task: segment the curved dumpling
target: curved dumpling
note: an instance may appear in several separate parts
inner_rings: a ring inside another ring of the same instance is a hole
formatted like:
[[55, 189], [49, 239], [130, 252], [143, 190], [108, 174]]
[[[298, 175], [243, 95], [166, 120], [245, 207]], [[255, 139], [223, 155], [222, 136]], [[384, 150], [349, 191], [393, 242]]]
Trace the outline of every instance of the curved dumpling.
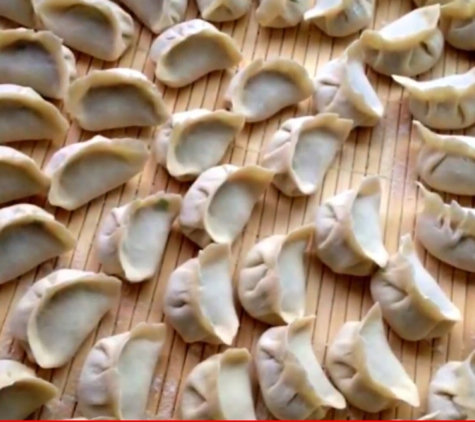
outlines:
[[303, 19], [305, 11], [309, 8], [309, 0], [259, 0], [259, 5], [256, 10], [255, 15], [257, 21], [261, 26], [275, 28], [282, 28], [293, 27], [300, 23]]
[[441, 7], [441, 12], [440, 25], [443, 33], [448, 44], [456, 48], [467, 51], [475, 51], [475, 0], [454, 0]]
[[285, 121], [275, 133], [266, 148], [261, 162], [262, 166], [275, 172], [273, 183], [280, 191], [289, 196], [311, 195], [319, 188], [329, 168], [353, 127], [353, 121], [339, 118], [338, 114], [328, 113], [322, 113], [314, 117], [310, 116], [292, 118]]
[[362, 321], [344, 323], [329, 347], [327, 353], [327, 369], [331, 379], [339, 390], [352, 405], [367, 412], [375, 413], [395, 406], [399, 402], [404, 402], [415, 407], [419, 407], [419, 394], [416, 386], [391, 350], [386, 337], [380, 305], [376, 303], [369, 311]]
[[0, 0], [0, 16], [6, 18], [23, 26], [32, 28], [36, 26], [36, 18], [33, 6], [33, 0]]
[[410, 341], [428, 340], [446, 335], [461, 318], [460, 312], [445, 294], [429, 272], [424, 268], [417, 255], [411, 236], [409, 234], [401, 237], [399, 250], [395, 255], [391, 256], [386, 266], [373, 275], [371, 282], [371, 293], [374, 301], [380, 304], [383, 316], [390, 326], [401, 338]]
[[351, 189], [343, 192], [327, 200], [317, 208], [315, 220], [316, 230], [315, 242], [316, 252], [321, 261], [329, 267], [336, 273], [358, 276], [366, 276], [372, 274], [376, 266], [383, 267], [387, 264], [388, 254], [383, 243], [383, 235], [380, 220], [381, 184], [379, 177], [372, 176], [364, 178], [358, 189]]
[[215, 22], [225, 22], [235, 20], [241, 18], [249, 9], [251, 4], [251, 0], [197, 0], [197, 5], [201, 15], [204, 20]]
[[48, 196], [49, 202], [53, 205], [69, 210], [74, 210], [96, 198], [122, 185], [141, 172], [149, 156], [146, 145], [140, 140], [128, 138], [120, 139], [110, 139], [100, 136], [95, 136], [91, 140], [66, 146], [61, 149], [54, 154], [45, 168], [45, 172], [51, 179], [51, 185]]
[[121, 282], [117, 279], [103, 274], [69, 269], [61, 269], [34, 283], [26, 292], [17, 304], [10, 321], [12, 334], [23, 346], [30, 360], [37, 363], [40, 367], [49, 369], [62, 366], [72, 359], [86, 338], [97, 326], [102, 318], [116, 303], [120, 298]]
[[179, 398], [178, 409], [180, 417], [185, 420], [257, 420], [254, 411], [253, 395], [251, 386], [250, 365], [251, 358], [249, 352], [245, 349], [230, 348], [222, 353], [211, 356], [193, 368], [185, 382], [183, 392]]
[[314, 226], [304, 226], [293, 231], [286, 235], [273, 235], [262, 240], [252, 247], [248, 253], [240, 272], [238, 286], [238, 293], [241, 304], [249, 315], [265, 323], [272, 325], [277, 325], [289, 323], [303, 316], [305, 312], [306, 273], [304, 258], [314, 230]]
[[222, 160], [229, 146], [243, 127], [245, 122], [243, 116], [224, 110], [211, 111], [203, 109], [195, 109], [187, 111], [176, 113], [159, 129], [155, 137], [154, 148], [155, 157], [160, 164], [165, 167], [171, 176], [181, 181], [188, 181], [193, 180], [206, 170], [219, 164]]
[[290, 106], [295, 105], [311, 96], [313, 91], [313, 85], [306, 69], [294, 60], [282, 58], [277, 58], [265, 61], [260, 57], [236, 73], [231, 80], [225, 94], [225, 101], [229, 106], [231, 110], [244, 116], [247, 122], [256, 122], [268, 119], [283, 109]]
[[155, 74], [158, 80], [170, 87], [179, 88], [187, 85], [214, 71], [223, 70], [236, 66], [242, 60], [242, 55], [233, 39], [225, 33], [220, 31], [213, 25], [200, 19], [194, 19], [176, 25], [168, 29], [156, 38], [151, 48], [150, 57], [156, 64]]
[[93, 347], [86, 358], [79, 378], [77, 390], [78, 406], [81, 413], [89, 418], [108, 417], [116, 419], [144, 419], [149, 394], [152, 384], [156, 367], [166, 339], [166, 324], [154, 324], [140, 323], [130, 331], [101, 339]]
[[107, 0], [35, 0], [35, 10], [44, 27], [50, 30], [64, 40], [64, 44], [78, 51], [106, 61], [116, 61], [132, 43], [134, 32], [134, 23], [133, 18], [114, 2]]
[[198, 253], [198, 257], [190, 259], [174, 270], [170, 276], [164, 298], [164, 312], [170, 323], [186, 343], [199, 342], [205, 342], [213, 344], [222, 344], [230, 345], [233, 341], [239, 327], [239, 320], [234, 306], [232, 280], [231, 252], [228, 245], [210, 244]]
[[176, 194], [159, 192], [142, 199], [137, 199], [120, 207], [113, 208], [100, 227], [97, 236], [97, 250], [103, 270], [107, 273], [123, 275], [130, 282], [140, 282], [152, 278], [160, 266], [171, 228], [172, 224], [179, 212], [182, 201], [181, 195]]
[[182, 208], [179, 217], [179, 222], [183, 233], [202, 248], [212, 242], [231, 245], [243, 231], [245, 226], [250, 218], [255, 205], [271, 182], [274, 173], [256, 165], [240, 167], [227, 164], [220, 166], [214, 167], [202, 173], [196, 180], [185, 195]]
[[438, 26], [440, 14], [440, 5], [435, 5], [417, 9], [407, 14], [379, 30], [366, 29], [362, 34], [359, 41], [361, 45], [366, 63], [376, 72], [386, 75], [416, 76], [429, 70], [435, 65], [442, 55], [444, 48], [444, 39], [441, 31]]

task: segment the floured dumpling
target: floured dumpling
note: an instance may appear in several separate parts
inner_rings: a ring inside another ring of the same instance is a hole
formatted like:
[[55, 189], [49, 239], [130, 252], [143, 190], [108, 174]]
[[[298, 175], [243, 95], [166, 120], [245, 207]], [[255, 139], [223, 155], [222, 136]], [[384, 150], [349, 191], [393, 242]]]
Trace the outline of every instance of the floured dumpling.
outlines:
[[91, 140], [65, 146], [54, 154], [45, 168], [45, 172], [51, 179], [51, 185], [48, 196], [49, 202], [53, 205], [69, 210], [74, 210], [84, 205], [94, 199], [124, 184], [136, 175], [141, 172], [149, 156], [146, 145], [140, 140], [128, 138], [120, 139], [109, 139], [102, 136], [95, 136]]
[[179, 398], [178, 409], [180, 417], [185, 420], [257, 420], [254, 410], [253, 395], [251, 386], [250, 365], [251, 356], [246, 349], [231, 348], [222, 353], [213, 355], [195, 366], [186, 379], [183, 392]]
[[103, 338], [96, 343], [89, 353], [85, 361], [79, 378], [77, 390], [78, 406], [81, 413], [89, 418], [109, 417], [120, 420], [141, 419], [145, 418], [145, 412], [152, 383], [154, 379], [155, 370], [166, 339], [166, 324], [155, 324], [141, 323], [134, 327], [131, 331]]
[[293, 27], [300, 23], [303, 19], [305, 11], [310, 7], [310, 0], [259, 0], [259, 5], [256, 10], [255, 15], [257, 21], [261, 26], [275, 28], [282, 28]]
[[254, 207], [272, 181], [273, 172], [255, 165], [240, 167], [226, 164], [221, 166], [214, 167], [202, 173], [196, 180], [185, 195], [182, 208], [179, 217], [179, 222], [183, 233], [202, 248], [212, 242], [231, 245], [242, 232], [251, 216]]
[[62, 269], [54, 272], [34, 283], [26, 292], [16, 305], [10, 322], [12, 335], [17, 339], [24, 348], [30, 360], [36, 363], [42, 368], [56, 368], [62, 366], [72, 359], [86, 338], [97, 326], [105, 314], [116, 304], [120, 297], [121, 283], [118, 279], [103, 274], [69, 269]]
[[159, 35], [152, 45], [150, 53], [150, 57], [156, 64], [155, 74], [158, 80], [170, 87], [179, 88], [190, 84], [211, 72], [227, 69], [238, 65], [242, 58], [242, 55], [233, 39], [225, 33], [220, 31], [213, 25], [200, 19], [192, 19], [192, 20], [177, 24]]
[[440, 5], [434, 5], [414, 10], [393, 22], [378, 30], [367, 29], [362, 33], [360, 40], [366, 63], [376, 72], [387, 75], [415, 76], [428, 71], [436, 64], [442, 55], [444, 48], [444, 37], [438, 26], [440, 14]]
[[105, 61], [115, 61], [121, 56], [131, 44], [134, 36], [134, 22], [132, 17], [119, 6], [110, 0], [35, 0], [35, 10], [44, 27], [50, 30], [64, 40], [64, 44], [78, 51]]
[[353, 42], [345, 51], [342, 56], [327, 63], [318, 73], [314, 81], [313, 106], [315, 113], [337, 113], [341, 118], [353, 120], [354, 127], [363, 126], [371, 127], [377, 124], [384, 114], [384, 108], [377, 94], [366, 75], [364, 63], [360, 46], [358, 42]]
[[0, 0], [0, 16], [6, 18], [23, 26], [32, 28], [36, 26], [36, 18], [33, 6], [33, 0]]
[[225, 22], [238, 19], [245, 15], [249, 9], [251, 4], [251, 0], [197, 0], [196, 2], [202, 18], [205, 20], [215, 22]]
[[173, 114], [166, 124], [160, 127], [156, 135], [153, 148], [157, 161], [168, 170], [171, 176], [181, 181], [189, 181], [193, 180], [206, 170], [219, 164], [222, 160], [228, 148], [243, 127], [245, 122], [243, 116], [224, 110], [211, 111], [203, 109], [194, 109], [188, 111], [180, 112]]
[[329, 168], [353, 127], [353, 121], [339, 118], [338, 114], [328, 113], [322, 113], [314, 117], [310, 116], [292, 118], [285, 121], [275, 133], [266, 148], [261, 162], [262, 166], [275, 172], [273, 183], [280, 191], [289, 196], [311, 195], [319, 188]]
[[160, 266], [171, 228], [173, 222], [177, 216], [181, 207], [182, 199], [180, 195], [171, 193], [159, 192], [142, 199], [137, 199], [125, 205], [113, 208], [100, 227], [96, 238], [98, 255], [103, 269], [106, 273], [123, 275], [129, 282], [140, 282], [152, 278]]
[[441, 12], [440, 25], [443, 33], [448, 44], [456, 48], [467, 51], [475, 51], [475, 0], [454, 0], [441, 7]]
[[295, 105], [311, 96], [313, 91], [313, 85], [306, 69], [294, 60], [282, 58], [276, 58], [265, 61], [259, 57], [237, 72], [231, 80], [225, 94], [225, 101], [233, 112], [243, 115], [248, 123], [257, 122], [268, 119], [283, 109], [290, 106]]
[[371, 282], [371, 293], [374, 301], [380, 304], [384, 318], [392, 329], [402, 338], [409, 341], [429, 340], [443, 336], [449, 333], [455, 324], [462, 319], [460, 312], [445, 294], [432, 276], [424, 267], [418, 257], [411, 236], [408, 234], [401, 237], [399, 250], [395, 255], [391, 256], [386, 266], [373, 275]]
[[315, 220], [316, 229], [315, 242], [316, 252], [321, 261], [329, 267], [336, 273], [358, 276], [367, 276], [373, 273], [376, 267], [385, 267], [388, 260], [388, 254], [384, 246], [380, 215], [381, 189], [381, 183], [379, 177], [365, 177], [357, 189], [349, 189], [325, 201], [317, 208]]
[[239, 327], [239, 319], [235, 310], [233, 297], [231, 252], [228, 245], [210, 244], [198, 253], [198, 257], [190, 259], [174, 270], [170, 276], [164, 299], [164, 312], [167, 317], [168, 321], [187, 343], [202, 342], [231, 345]]
[[326, 366], [332, 381], [350, 404], [366, 412], [375, 413], [395, 406], [399, 403], [403, 402], [415, 407], [419, 407], [419, 394], [416, 386], [392, 351], [387, 340], [380, 305], [376, 303], [369, 311], [362, 321], [344, 323], [334, 339], [327, 352]]

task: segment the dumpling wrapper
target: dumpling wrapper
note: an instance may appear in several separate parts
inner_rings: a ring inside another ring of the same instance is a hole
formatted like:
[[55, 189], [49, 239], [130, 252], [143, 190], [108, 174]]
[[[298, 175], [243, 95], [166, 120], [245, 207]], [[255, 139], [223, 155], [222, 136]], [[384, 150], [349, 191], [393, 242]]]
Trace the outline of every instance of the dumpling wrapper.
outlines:
[[153, 277], [161, 264], [173, 221], [177, 216], [181, 207], [182, 199], [180, 195], [171, 193], [159, 192], [141, 199], [137, 199], [125, 205], [113, 208], [100, 227], [96, 236], [97, 252], [104, 272], [111, 274], [123, 275], [129, 282], [141, 282]]
[[134, 22], [132, 17], [119, 6], [110, 0], [34, 0], [36, 14], [44, 27], [63, 39], [64, 44], [78, 51], [105, 61], [116, 61], [122, 56], [132, 43], [134, 35]]
[[153, 146], [154, 155], [159, 163], [166, 168], [170, 175], [180, 181], [190, 181], [195, 179], [206, 170], [219, 164], [224, 157], [230, 145], [244, 126], [245, 121], [243, 116], [224, 110], [211, 111], [203, 109], [194, 109], [187, 111], [175, 113], [165, 124], [161, 126], [156, 134]]
[[51, 179], [51, 185], [48, 196], [49, 202], [53, 205], [69, 210], [75, 210], [96, 198], [124, 184], [136, 175], [142, 171], [149, 155], [146, 145], [140, 140], [128, 138], [118, 139], [110, 139], [100, 136], [95, 136], [91, 140], [65, 146], [53, 155], [44, 170]]
[[87, 356], [80, 375], [77, 388], [78, 406], [81, 413], [89, 418], [112, 418], [118, 420], [139, 420], [144, 418], [150, 390], [154, 379], [155, 370], [166, 339], [166, 324], [157, 324], [139, 323], [131, 331], [103, 338], [96, 343]]
[[395, 406], [402, 401], [414, 407], [418, 407], [420, 403], [417, 387], [409, 377], [404, 368], [393, 353], [388, 343], [385, 332], [381, 309], [379, 304], [374, 304], [362, 321], [344, 323], [329, 347], [327, 353], [326, 365], [330, 378], [349, 403], [365, 412], [376, 413]]
[[265, 149], [261, 165], [275, 172], [273, 183], [283, 194], [290, 196], [312, 195], [319, 188], [322, 183], [326, 173], [343, 145], [353, 127], [353, 121], [339, 118], [338, 114], [328, 113], [321, 113], [313, 117], [309, 116], [286, 119], [275, 133]]
[[230, 348], [222, 353], [211, 356], [194, 367], [186, 379], [183, 392], [179, 398], [178, 409], [180, 418], [186, 420], [256, 420], [251, 383], [250, 366], [251, 357], [247, 349]]
[[316, 253], [322, 262], [329, 267], [336, 273], [357, 276], [367, 276], [372, 274], [376, 267], [384, 267], [388, 260], [388, 255], [383, 242], [383, 234], [380, 222], [381, 182], [379, 177], [375, 176], [365, 177], [358, 188], [345, 191], [323, 202], [317, 209], [315, 219], [316, 232], [315, 239]]
[[212, 242], [231, 245], [243, 231], [251, 216], [255, 205], [263, 195], [272, 180], [273, 172], [262, 167], [254, 165], [239, 167], [228, 164], [211, 168], [200, 175], [185, 194], [179, 218], [179, 223], [183, 234], [202, 248]]
[[213, 22], [226, 22], [236, 20], [245, 15], [251, 6], [251, 0], [197, 0], [196, 2], [202, 19]]
[[401, 237], [399, 250], [395, 255], [391, 256], [386, 266], [373, 275], [371, 282], [371, 293], [374, 301], [379, 303], [384, 318], [392, 329], [402, 338], [409, 341], [429, 340], [447, 335], [456, 323], [462, 319], [461, 313], [446, 295], [433, 277], [424, 267], [418, 257], [411, 236], [408, 234]]
[[475, 0], [454, 0], [447, 3], [441, 7], [441, 11], [440, 26], [444, 35], [446, 42], [453, 47], [465, 51], [475, 51]]
[[228, 69], [238, 65], [242, 59], [242, 55], [233, 39], [225, 33], [220, 31], [213, 25], [200, 19], [193, 19], [175, 25], [159, 35], [152, 45], [150, 52], [150, 59], [156, 63], [155, 75], [159, 81], [170, 87], [179, 88], [190, 84], [212, 72]]
[[280, 29], [290, 27], [294, 27], [302, 21], [306, 10], [310, 7], [309, 0], [259, 0], [259, 4], [256, 10], [255, 15], [256, 20], [261, 26]]
[[11, 333], [22, 345], [31, 361], [46, 369], [61, 367], [72, 359], [85, 340], [98, 325], [103, 316], [117, 303], [120, 297], [121, 283], [118, 279], [104, 274], [68, 269], [62, 269], [54, 272], [34, 283], [26, 292], [17, 304], [13, 312], [10, 323]]
[[33, 5], [33, 0], [0, 0], [0, 16], [8, 19], [14, 22], [26, 27], [33, 28], [36, 26], [37, 22]]

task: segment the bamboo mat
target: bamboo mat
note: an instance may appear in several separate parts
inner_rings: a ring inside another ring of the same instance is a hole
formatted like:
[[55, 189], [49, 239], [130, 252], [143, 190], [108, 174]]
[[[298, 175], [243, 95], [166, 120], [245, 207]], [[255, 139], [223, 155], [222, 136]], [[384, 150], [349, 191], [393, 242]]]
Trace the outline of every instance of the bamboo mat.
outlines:
[[[381, 174], [383, 181], [383, 197], [381, 211], [385, 226], [385, 243], [390, 253], [396, 252], [401, 234], [413, 231], [418, 202], [414, 184], [418, 139], [411, 135], [411, 118], [400, 88], [386, 78], [371, 74], [371, 78], [386, 109], [385, 117], [374, 129], [354, 131], [326, 178], [322, 189], [313, 197], [293, 200], [278, 194], [275, 188], [270, 188], [256, 208], [246, 230], [233, 249], [237, 266], [255, 242], [274, 233], [285, 233], [311, 221], [317, 204], [339, 192], [358, 185], [365, 174]], [[93, 244], [97, 226], [113, 207], [126, 203], [136, 197], [162, 190], [184, 194], [189, 185], [178, 183], [153, 161], [149, 160], [143, 173], [121, 188], [115, 190], [72, 213], [49, 206], [42, 198], [33, 200], [70, 228], [78, 240], [77, 248], [72, 252], [44, 265], [13, 282], [0, 286], [0, 358], [25, 359], [24, 353], [11, 339], [7, 323], [13, 306], [33, 282], [58, 268], [100, 270]], [[72, 362], [57, 370], [38, 370], [40, 376], [53, 382], [62, 392], [62, 396], [35, 415], [42, 419], [77, 417], [75, 398], [76, 383], [84, 360], [90, 348], [98, 338], [126, 331], [141, 321], [159, 322], [163, 320], [163, 294], [169, 275], [175, 267], [197, 254], [197, 247], [175, 231], [170, 237], [160, 272], [154, 280], [136, 285], [124, 284], [119, 308], [106, 316], [95, 333], [89, 337]], [[470, 303], [475, 300], [475, 284], [471, 284], [469, 275], [445, 265], [428, 256], [422, 248], [418, 247], [427, 268], [433, 274], [464, 316], [464, 322], [456, 325], [450, 336], [434, 342], [406, 343], [390, 332], [389, 337], [392, 348], [418, 386], [423, 400], [421, 408], [412, 410], [406, 406], [377, 415], [365, 415], [353, 409], [329, 415], [338, 419], [372, 417], [387, 419], [418, 417], [424, 413], [427, 385], [436, 368], [448, 360], [462, 359], [475, 345], [475, 306], [471, 309]], [[258, 57], [291, 57], [304, 65], [312, 76], [333, 57], [339, 56], [354, 37], [341, 40], [328, 38], [315, 28], [305, 25], [285, 30], [271, 30], [260, 28], [255, 20], [254, 10], [241, 20], [217, 26], [233, 37], [242, 50], [246, 60]], [[319, 361], [324, 362], [326, 348], [345, 321], [360, 319], [372, 305], [367, 279], [335, 275], [313, 259], [308, 265], [307, 296], [307, 314], [316, 314], [314, 345]], [[186, 376], [197, 363], [219, 351], [219, 347], [201, 344], [187, 345], [170, 328], [165, 350], [165, 356], [158, 368], [148, 406], [148, 418], [165, 419], [174, 416], [177, 398]], [[176, 112], [199, 107], [214, 109], [223, 107], [222, 98], [231, 74], [215, 74], [180, 90], [161, 88], [169, 108]], [[309, 104], [305, 103], [298, 108], [289, 109], [266, 122], [246, 126], [224, 160], [237, 165], [256, 163], [264, 145], [282, 121], [295, 115], [304, 115], [310, 112]], [[84, 55], [77, 55], [79, 76], [93, 70], [120, 66], [138, 69], [153, 80], [154, 66], [147, 57], [153, 37], [149, 31], [136, 25], [135, 47], [130, 50], [116, 64], [105, 63]], [[428, 79], [449, 74], [465, 72], [472, 65], [467, 55], [447, 47], [444, 57], [431, 72], [423, 77]], [[378, 0], [374, 26], [379, 27], [410, 11], [412, 6], [409, 0]], [[234, 345], [252, 349], [265, 327], [239, 310], [242, 324]], [[18, 147], [43, 166], [56, 150], [47, 143], [23, 143]], [[88, 139], [93, 134], [81, 132], [74, 124], [65, 139], [65, 145]], [[150, 130], [107, 131], [106, 136], [139, 136], [145, 139], [151, 136]], [[271, 418], [255, 385], [257, 414], [259, 419]], [[197, 17], [196, 5], [190, 4], [186, 19]], [[474, 206], [468, 198], [459, 200], [463, 206]]]

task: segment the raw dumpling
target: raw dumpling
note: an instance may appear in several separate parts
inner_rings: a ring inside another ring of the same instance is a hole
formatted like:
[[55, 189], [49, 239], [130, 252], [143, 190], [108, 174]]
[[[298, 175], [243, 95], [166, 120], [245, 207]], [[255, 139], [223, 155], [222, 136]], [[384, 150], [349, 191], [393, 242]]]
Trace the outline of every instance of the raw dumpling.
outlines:
[[353, 42], [345, 51], [342, 56], [327, 63], [318, 73], [314, 81], [315, 89], [313, 95], [313, 106], [315, 113], [337, 113], [340, 118], [353, 120], [354, 127], [363, 126], [371, 127], [377, 124], [384, 114], [384, 108], [378, 96], [365, 73], [365, 67], [359, 42]]
[[113, 208], [99, 229], [97, 236], [97, 249], [102, 268], [106, 273], [123, 275], [130, 282], [140, 282], [152, 278], [160, 266], [171, 228], [172, 224], [179, 212], [182, 201], [181, 195], [176, 194], [159, 192], [142, 199], [137, 199], [120, 207]]
[[289, 196], [311, 195], [319, 188], [329, 168], [353, 127], [353, 121], [339, 118], [338, 114], [328, 113], [322, 113], [314, 117], [310, 116], [292, 118], [284, 122], [276, 132], [265, 150], [261, 165], [275, 172], [273, 183], [280, 191]]
[[409, 341], [431, 340], [448, 334], [456, 323], [462, 319], [459, 311], [442, 290], [432, 276], [423, 266], [417, 255], [411, 236], [407, 234], [401, 237], [399, 252], [391, 256], [386, 266], [373, 275], [371, 282], [371, 293], [374, 301], [380, 304], [384, 318], [392, 329], [402, 338]]
[[265, 323], [272, 325], [278, 325], [290, 323], [296, 319], [304, 316], [305, 310], [306, 272], [304, 259], [314, 231], [314, 226], [303, 226], [286, 235], [273, 235], [257, 243], [248, 253], [240, 273], [238, 285], [238, 293], [241, 304], [249, 315]]
[[214, 167], [202, 173], [196, 180], [185, 195], [182, 208], [179, 217], [179, 222], [183, 233], [202, 248], [212, 242], [231, 245], [242, 232], [251, 216], [254, 207], [272, 181], [273, 172], [255, 165], [240, 167], [228, 164], [220, 166]]
[[334, 339], [327, 352], [327, 369], [331, 379], [350, 404], [366, 412], [375, 413], [395, 406], [402, 401], [414, 407], [419, 407], [419, 394], [416, 386], [391, 350], [386, 337], [380, 305], [376, 303], [369, 311], [362, 321], [344, 323]]
[[61, 269], [34, 283], [26, 292], [17, 304], [11, 319], [11, 333], [23, 346], [30, 360], [37, 363], [40, 367], [48, 369], [62, 366], [72, 359], [86, 338], [97, 326], [102, 318], [119, 300], [121, 287], [121, 282], [117, 279], [103, 274], [69, 269]]
[[42, 263], [69, 251], [75, 247], [75, 240], [73, 236], [65, 226], [57, 221], [51, 214], [32, 204], [20, 204], [0, 209], [0, 285], [30, 271]]
[[311, 96], [313, 91], [313, 85], [306, 69], [294, 60], [282, 58], [277, 58], [265, 61], [260, 57], [236, 73], [232, 78], [225, 94], [225, 101], [234, 112], [243, 115], [247, 122], [256, 122], [268, 119], [283, 109], [290, 106], [295, 105]]
[[0, 0], [0, 16], [6, 18], [23, 26], [32, 28], [36, 26], [36, 19], [34, 10], [33, 5], [33, 0]]
[[54, 398], [58, 395], [58, 389], [52, 384], [36, 376], [34, 371], [21, 363], [12, 360], [2, 359], [0, 361], [0, 420], [4, 421], [9, 420], [21, 420], [25, 419], [42, 406]]
[[376, 267], [385, 267], [388, 260], [388, 254], [383, 243], [383, 235], [380, 220], [381, 184], [379, 177], [373, 177], [364, 178], [358, 189], [351, 189], [343, 192], [327, 200], [317, 208], [315, 220], [316, 230], [315, 242], [316, 252], [321, 261], [329, 267], [336, 273], [358, 276], [367, 276], [373, 273]]
[[255, 13], [256, 20], [261, 26], [280, 29], [295, 26], [303, 20], [304, 13], [309, 7], [309, 0], [259, 0], [259, 5]]
[[241, 18], [249, 9], [251, 4], [251, 0], [197, 0], [197, 5], [201, 15], [204, 20], [215, 22], [225, 22], [235, 20]]
[[190, 84], [211, 72], [227, 69], [238, 65], [242, 58], [242, 55], [233, 39], [225, 33], [220, 31], [213, 25], [200, 19], [195, 19], [175, 25], [168, 29], [159, 36], [151, 46], [150, 57], [156, 64], [155, 74], [158, 80], [170, 87], [178, 88]]
[[313, 325], [315, 316], [295, 320], [287, 326], [269, 328], [259, 339], [256, 350], [255, 359], [257, 374], [264, 401], [271, 412], [276, 418], [283, 420], [322, 420], [330, 409], [344, 409], [346, 405], [345, 399], [330, 382], [323, 371], [315, 355], [312, 343]]
[[137, 420], [144, 419], [150, 390], [154, 379], [155, 370], [166, 339], [166, 326], [162, 324], [154, 324], [140, 323], [130, 331], [101, 339], [97, 342], [89, 353], [85, 361], [79, 378], [77, 390], [78, 406], [81, 413], [89, 418], [109, 417], [118, 420]]
[[448, 44], [456, 48], [467, 51], [475, 51], [475, 0], [454, 0], [441, 7], [441, 12], [440, 25], [443, 33]]
[[229, 245], [211, 244], [198, 253], [198, 257], [190, 259], [174, 270], [170, 277], [164, 299], [164, 312], [169, 322], [187, 343], [202, 342], [231, 345], [239, 327], [239, 319], [235, 310], [233, 296], [231, 254]]
[[230, 348], [222, 353], [211, 356], [193, 368], [185, 382], [184, 388], [178, 402], [179, 417], [184, 420], [257, 420], [254, 411], [253, 395], [251, 386], [250, 365], [251, 358], [249, 352], [245, 349]]
[[444, 37], [438, 26], [440, 14], [440, 5], [433, 5], [414, 10], [379, 30], [367, 29], [361, 34], [360, 41], [366, 63], [376, 72], [387, 75], [415, 76], [428, 71], [435, 65], [442, 55], [444, 48]]
[[132, 17], [116, 4], [109, 0], [35, 0], [35, 10], [44, 27], [50, 30], [64, 40], [64, 44], [78, 51], [105, 61], [116, 61], [132, 43], [134, 32], [134, 22]]
[[243, 116], [224, 110], [211, 111], [203, 109], [193, 109], [193, 110], [176, 113], [159, 129], [154, 141], [154, 151], [157, 161], [166, 168], [170, 175], [180, 181], [189, 181], [193, 180], [206, 170], [219, 164], [222, 160], [229, 146], [243, 127], [245, 122]]
[[96, 136], [90, 140], [65, 146], [54, 154], [45, 168], [45, 173], [52, 179], [48, 199], [51, 204], [69, 210], [74, 210], [96, 198], [122, 185], [141, 172], [149, 156], [146, 145], [140, 140], [128, 138], [122, 139], [110, 139], [100, 136]]

